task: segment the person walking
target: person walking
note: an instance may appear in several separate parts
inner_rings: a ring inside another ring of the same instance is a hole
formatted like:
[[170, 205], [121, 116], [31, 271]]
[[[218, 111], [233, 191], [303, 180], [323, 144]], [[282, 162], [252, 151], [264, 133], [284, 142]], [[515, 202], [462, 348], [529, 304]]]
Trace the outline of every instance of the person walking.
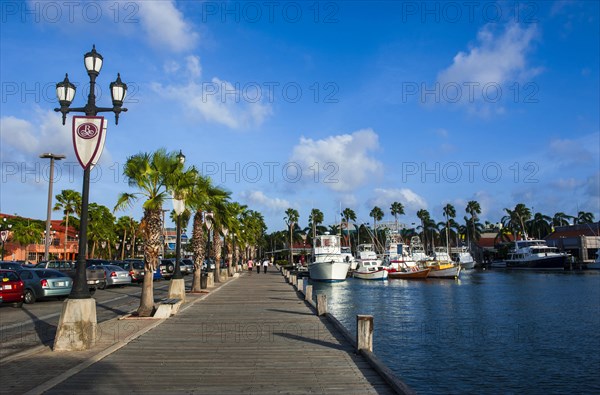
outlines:
[[263, 267], [264, 273], [267, 273], [267, 271], [270, 261], [265, 257], [262, 263]]
[[247, 264], [249, 272], [252, 272], [253, 263], [252, 259], [249, 259]]
[[260, 272], [261, 264], [261, 260], [259, 259], [257, 259], [256, 266], [258, 275]]

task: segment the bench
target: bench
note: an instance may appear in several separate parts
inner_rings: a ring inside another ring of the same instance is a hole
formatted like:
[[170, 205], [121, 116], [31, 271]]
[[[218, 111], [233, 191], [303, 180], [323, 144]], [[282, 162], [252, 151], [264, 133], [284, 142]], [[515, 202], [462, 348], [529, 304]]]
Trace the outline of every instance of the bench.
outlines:
[[182, 300], [178, 298], [165, 298], [158, 303], [158, 307], [153, 316], [155, 318], [168, 318], [171, 316], [176, 314], [179, 310], [182, 304]]

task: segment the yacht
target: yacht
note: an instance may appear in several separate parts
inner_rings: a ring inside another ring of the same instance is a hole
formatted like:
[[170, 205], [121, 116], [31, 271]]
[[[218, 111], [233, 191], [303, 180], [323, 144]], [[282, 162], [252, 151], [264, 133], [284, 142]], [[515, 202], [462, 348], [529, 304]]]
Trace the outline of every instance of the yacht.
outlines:
[[514, 249], [509, 254], [506, 264], [506, 269], [533, 269], [556, 270], [564, 270], [567, 264], [568, 256], [566, 253], [560, 253], [556, 247], [551, 247], [543, 240], [526, 239], [515, 241]]
[[311, 280], [328, 282], [345, 281], [350, 265], [350, 261], [349, 257], [343, 257], [341, 251], [340, 235], [318, 235], [314, 239], [312, 256], [311, 261], [308, 265], [309, 273]]

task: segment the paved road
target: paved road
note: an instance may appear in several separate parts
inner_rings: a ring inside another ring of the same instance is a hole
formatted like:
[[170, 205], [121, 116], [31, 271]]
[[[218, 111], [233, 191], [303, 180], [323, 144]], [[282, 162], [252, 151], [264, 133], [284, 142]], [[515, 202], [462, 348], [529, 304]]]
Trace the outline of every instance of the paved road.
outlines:
[[[10, 305], [0, 305], [0, 358], [4, 358], [40, 345], [51, 345], [54, 339], [57, 325], [59, 320], [63, 302], [56, 299], [49, 299], [30, 304], [24, 304], [22, 308], [14, 308]], [[96, 299], [97, 319], [99, 323], [128, 313], [137, 309], [141, 292], [141, 285], [134, 284], [123, 287], [113, 287], [103, 290], [97, 290], [93, 297]], [[156, 299], [167, 297], [169, 281], [163, 281], [154, 282], [154, 295]], [[192, 276], [185, 276], [187, 288], [191, 285]]]

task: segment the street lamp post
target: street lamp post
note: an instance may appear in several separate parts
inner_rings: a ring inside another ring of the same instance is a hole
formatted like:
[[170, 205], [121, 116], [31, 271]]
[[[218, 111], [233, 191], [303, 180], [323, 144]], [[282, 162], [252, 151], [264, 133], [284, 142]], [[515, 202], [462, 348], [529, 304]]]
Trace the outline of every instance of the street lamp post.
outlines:
[[[127, 90], [127, 85], [122, 82], [119, 73], [115, 82], [110, 83], [112, 101], [113, 107], [96, 107], [95, 84], [103, 63], [103, 58], [93, 46], [92, 50], [84, 55], [84, 63], [89, 79], [90, 84], [87, 103], [84, 107], [69, 108], [75, 96], [76, 87], [69, 81], [67, 73], [64, 80], [56, 85], [56, 93], [61, 107], [54, 110], [62, 114], [62, 123], [65, 124], [67, 114], [73, 112], [84, 113], [88, 117], [93, 117], [102, 112], [113, 112], [115, 116], [115, 123], [118, 124], [119, 114], [128, 110], [122, 107]], [[85, 350], [92, 346], [95, 340], [97, 319], [95, 309], [95, 302], [89, 303], [69, 303], [63, 310], [56, 336], [54, 346], [54, 350]], [[80, 214], [79, 243], [75, 277], [69, 299], [74, 300], [92, 300], [88, 287], [86, 272], [86, 259], [89, 191], [91, 162], [84, 167], [83, 178], [81, 214]], [[90, 328], [86, 331], [76, 329], [82, 327]]]
[[[171, 279], [169, 290], [169, 298], [177, 298], [185, 300], [185, 283], [180, 269], [181, 259], [181, 216], [185, 210], [185, 200], [183, 196], [181, 196], [179, 191], [174, 191], [172, 202], [176, 217], [176, 257], [174, 273]], [[177, 156], [179, 163], [183, 166], [185, 159], [185, 155], [180, 151]]]
[[[128, 110], [122, 107], [124, 98], [127, 90], [127, 85], [122, 82], [119, 73], [116, 81], [110, 84], [113, 107], [96, 107], [95, 84], [103, 63], [103, 58], [93, 46], [92, 50], [84, 55], [84, 63], [90, 82], [90, 86], [87, 104], [83, 107], [69, 108], [75, 94], [76, 87], [68, 79], [68, 73], [64, 80], [56, 85], [57, 96], [60, 104], [60, 108], [55, 108], [55, 112], [61, 112], [63, 125], [65, 124], [67, 114], [71, 112], [83, 112], [87, 116], [94, 116], [102, 112], [115, 112], [115, 123], [118, 124], [119, 114]], [[86, 299], [91, 298], [87, 284], [85, 258], [86, 260], [88, 212], [90, 173], [91, 165], [84, 168], [83, 180], [81, 213], [80, 220], [78, 257], [75, 276], [72, 290], [69, 299]]]
[[5, 248], [5, 241], [7, 240], [9, 233], [10, 229], [12, 228], [12, 224], [5, 225], [6, 223], [6, 217], [4, 217], [2, 223], [2, 228], [0, 228], [0, 236], [2, 243], [1, 261], [2, 260], [4, 260], [4, 255], [5, 251], [4, 246]]
[[[47, 205], [46, 229], [46, 233], [49, 234], [50, 232], [51, 217], [52, 201], [52, 197], [54, 173], [54, 160], [61, 160], [67, 157], [61, 154], [44, 153], [39, 156], [40, 158], [45, 159], [50, 159], [49, 183]], [[45, 261], [49, 261], [49, 245], [48, 238], [46, 238], [45, 245], [45, 252], [44, 257]]]
[[[208, 246], [207, 251], [208, 259], [208, 263], [207, 272], [210, 268], [211, 252], [211, 230], [213, 226], [213, 222], [212, 221], [214, 217], [213, 213], [211, 212], [206, 212], [204, 216], [205, 216], [205, 222], [208, 232]], [[218, 277], [217, 278], [218, 274], [217, 272], [218, 268], [217, 262], [214, 262], [215, 266], [215, 267], [214, 271], [213, 269], [214, 281], [217, 281]]]

